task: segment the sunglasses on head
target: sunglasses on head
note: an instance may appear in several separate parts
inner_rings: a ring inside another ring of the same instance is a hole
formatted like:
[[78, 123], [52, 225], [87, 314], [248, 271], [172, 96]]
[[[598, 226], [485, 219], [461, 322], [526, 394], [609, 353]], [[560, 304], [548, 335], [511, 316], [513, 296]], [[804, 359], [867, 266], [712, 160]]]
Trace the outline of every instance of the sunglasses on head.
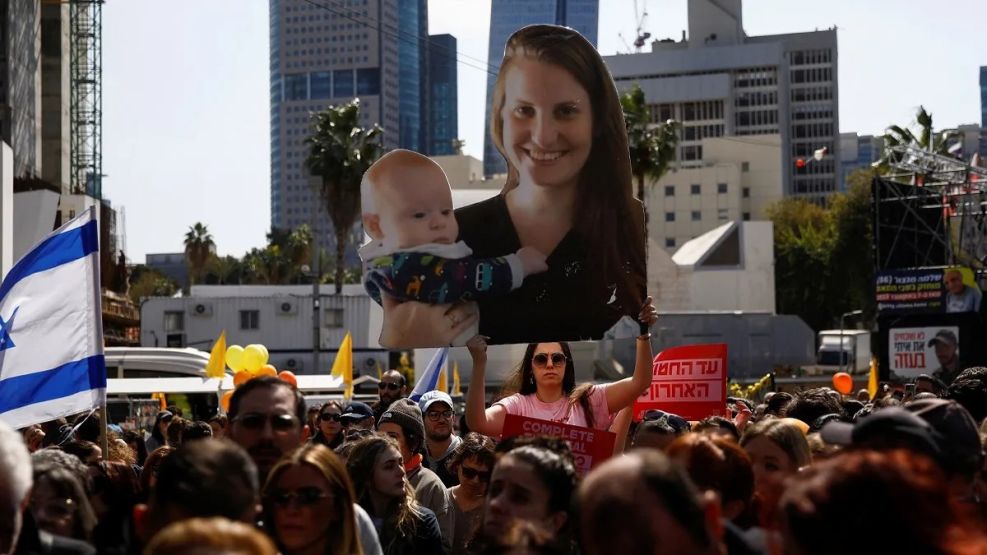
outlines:
[[379, 382], [378, 387], [381, 391], [386, 389], [391, 391], [395, 391], [399, 390], [402, 386], [398, 384], [394, 383], [384, 382]]
[[341, 418], [341, 413], [321, 413], [319, 416], [319, 420], [325, 422], [333, 421], [334, 422], [340, 422]]
[[238, 423], [245, 428], [249, 430], [261, 430], [267, 422], [270, 422], [272, 430], [279, 432], [291, 431], [295, 429], [298, 422], [295, 416], [286, 413], [269, 415], [260, 413], [247, 413], [233, 418], [233, 422]]
[[462, 466], [460, 468], [462, 472], [464, 477], [468, 479], [478, 479], [483, 482], [488, 482], [491, 475], [491, 471], [480, 471], [468, 467]]
[[566, 360], [566, 356], [560, 352], [554, 353], [539, 353], [534, 355], [532, 359], [533, 363], [538, 366], [547, 366], [549, 360], [551, 360], [552, 364], [556, 366], [563, 365]]
[[293, 491], [276, 491], [268, 496], [269, 501], [280, 508], [285, 508], [294, 505], [300, 507], [310, 507], [318, 504], [331, 496], [317, 487], [304, 487]]

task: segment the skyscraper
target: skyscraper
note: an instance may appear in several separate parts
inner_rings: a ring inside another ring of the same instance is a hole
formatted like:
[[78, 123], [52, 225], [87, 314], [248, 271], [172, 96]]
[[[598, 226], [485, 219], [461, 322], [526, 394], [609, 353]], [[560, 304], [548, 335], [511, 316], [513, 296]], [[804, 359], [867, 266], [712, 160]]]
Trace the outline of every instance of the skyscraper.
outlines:
[[456, 55], [457, 41], [452, 35], [444, 34], [430, 36], [428, 66], [430, 103], [428, 116], [429, 138], [428, 155], [447, 155], [456, 153], [452, 142], [458, 138], [458, 116], [457, 71]]
[[987, 128], [987, 66], [981, 66], [979, 79], [981, 104], [981, 128]]
[[303, 0], [270, 0], [271, 220], [273, 226], [292, 229], [315, 220], [321, 246], [331, 248], [333, 241], [330, 222], [314, 189], [304, 162], [309, 152], [303, 140], [311, 133], [310, 114], [355, 98], [360, 98], [360, 125], [366, 128], [377, 122], [384, 130], [384, 148], [401, 147], [422, 150], [426, 144], [427, 90], [426, 60], [427, 16], [426, 0], [355, 0], [311, 3]]
[[493, 89], [507, 39], [517, 30], [527, 25], [536, 24], [556, 24], [573, 28], [584, 36], [595, 46], [597, 42], [599, 0], [492, 0], [491, 11], [488, 56], [489, 70], [486, 99], [486, 112], [484, 144], [484, 172], [487, 176], [506, 172], [506, 164], [490, 138], [490, 109]]

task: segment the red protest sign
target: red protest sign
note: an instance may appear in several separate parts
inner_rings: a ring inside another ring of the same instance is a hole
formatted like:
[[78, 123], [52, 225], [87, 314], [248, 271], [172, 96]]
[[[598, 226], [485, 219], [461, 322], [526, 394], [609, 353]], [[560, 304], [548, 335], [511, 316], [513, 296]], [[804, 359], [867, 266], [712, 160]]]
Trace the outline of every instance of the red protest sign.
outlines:
[[548, 435], [560, 437], [568, 443], [573, 453], [577, 469], [580, 473], [584, 474], [601, 463], [612, 455], [616, 438], [615, 434], [608, 431], [569, 425], [512, 414], [505, 416], [502, 438], [517, 436]]
[[652, 383], [634, 404], [635, 419], [640, 419], [646, 410], [657, 409], [678, 415], [687, 420], [700, 420], [711, 415], [721, 415], [725, 412], [727, 369], [727, 344], [708, 344], [674, 347], [661, 352], [654, 358]]

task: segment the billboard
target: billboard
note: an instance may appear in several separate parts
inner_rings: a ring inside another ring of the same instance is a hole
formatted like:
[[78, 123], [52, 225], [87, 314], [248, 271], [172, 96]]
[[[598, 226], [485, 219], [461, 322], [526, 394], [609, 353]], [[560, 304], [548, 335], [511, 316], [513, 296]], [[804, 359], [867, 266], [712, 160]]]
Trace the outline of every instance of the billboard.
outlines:
[[875, 292], [878, 310], [883, 314], [930, 314], [976, 312], [980, 310], [982, 294], [975, 280], [971, 269], [964, 267], [952, 267], [944, 269], [881, 270], [876, 274]]
[[953, 326], [941, 327], [913, 327], [893, 328], [889, 329], [889, 365], [892, 380], [911, 380], [921, 374], [935, 375], [947, 383], [960, 371], [959, 327]]

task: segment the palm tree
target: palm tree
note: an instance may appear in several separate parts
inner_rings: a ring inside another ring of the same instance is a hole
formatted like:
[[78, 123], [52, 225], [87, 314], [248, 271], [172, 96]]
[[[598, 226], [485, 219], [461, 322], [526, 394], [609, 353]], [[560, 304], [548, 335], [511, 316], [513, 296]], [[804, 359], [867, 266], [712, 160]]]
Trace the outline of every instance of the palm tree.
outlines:
[[933, 119], [932, 114], [926, 111], [924, 106], [920, 106], [916, 116], [916, 122], [918, 129], [917, 135], [909, 128], [896, 125], [889, 125], [883, 138], [884, 144], [884, 151], [881, 158], [876, 164], [880, 169], [887, 169], [892, 164], [899, 161], [901, 154], [890, 150], [895, 146], [911, 146], [931, 153], [949, 156], [948, 147], [961, 136], [956, 129], [945, 130], [936, 134], [933, 128]]
[[311, 148], [305, 164], [312, 175], [320, 177], [319, 193], [325, 204], [326, 210], [332, 221], [336, 242], [335, 286], [337, 296], [341, 293], [344, 277], [344, 254], [351, 237], [353, 228], [360, 215], [360, 185], [363, 174], [382, 154], [381, 137], [383, 130], [375, 123], [369, 130], [359, 126], [359, 98], [350, 102], [339, 106], [333, 106], [313, 115], [313, 132], [305, 141]]
[[197, 281], [201, 281], [201, 276], [206, 264], [215, 252], [215, 245], [213, 238], [209, 232], [207, 227], [200, 222], [198, 222], [191, 226], [185, 236], [184, 242], [186, 262], [190, 273], [189, 282], [191, 284]]
[[[620, 96], [628, 135], [628, 142], [632, 172], [637, 183], [637, 197], [644, 204], [646, 182], [654, 183], [666, 173], [675, 158], [680, 124], [672, 119], [656, 125], [651, 123], [650, 112], [643, 90], [636, 84]], [[647, 208], [645, 204], [645, 214], [647, 222]]]

